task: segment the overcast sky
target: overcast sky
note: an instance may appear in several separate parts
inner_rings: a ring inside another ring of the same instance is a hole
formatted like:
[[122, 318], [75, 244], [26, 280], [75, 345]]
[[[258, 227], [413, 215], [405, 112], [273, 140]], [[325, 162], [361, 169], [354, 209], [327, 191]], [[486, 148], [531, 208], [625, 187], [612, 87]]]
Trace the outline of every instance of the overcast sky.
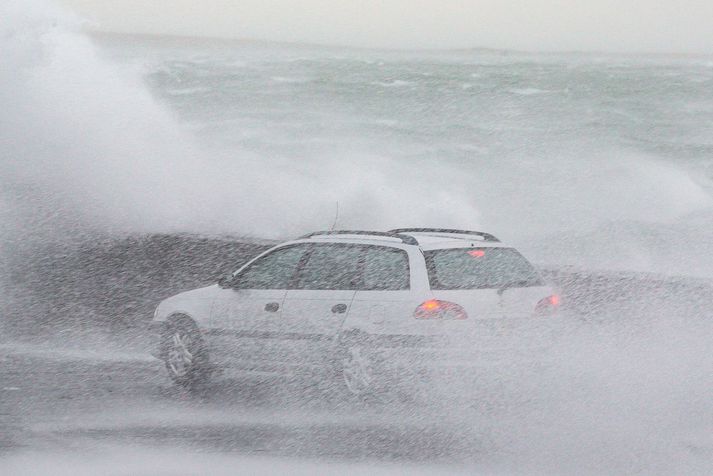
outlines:
[[713, 0], [372, 0], [60, 0], [96, 23], [99, 29], [111, 31], [222, 37], [392, 48], [442, 48], [485, 47], [528, 50], [565, 50], [696, 53], [713, 54]]

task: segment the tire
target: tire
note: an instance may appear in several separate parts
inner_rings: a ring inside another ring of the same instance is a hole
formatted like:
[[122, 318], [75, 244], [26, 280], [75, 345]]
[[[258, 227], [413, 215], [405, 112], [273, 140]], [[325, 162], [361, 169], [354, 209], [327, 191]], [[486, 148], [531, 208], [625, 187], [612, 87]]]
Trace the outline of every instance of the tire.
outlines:
[[400, 369], [388, 366], [385, 360], [385, 356], [368, 345], [361, 343], [342, 344], [337, 353], [336, 364], [336, 374], [333, 380], [335, 389], [337, 389], [339, 398], [369, 404], [386, 404], [393, 403], [406, 404], [416, 401], [417, 397], [413, 385], [414, 378], [412, 373], [405, 373]]
[[365, 346], [357, 345], [344, 345], [338, 353], [337, 379], [339, 387], [346, 396], [360, 399], [374, 396], [378, 389], [374, 357]]
[[163, 354], [165, 366], [172, 381], [179, 386], [189, 389], [193, 389], [209, 380], [211, 374], [207, 350], [205, 344], [196, 327], [191, 321], [184, 320], [174, 322], [168, 326], [163, 337]]

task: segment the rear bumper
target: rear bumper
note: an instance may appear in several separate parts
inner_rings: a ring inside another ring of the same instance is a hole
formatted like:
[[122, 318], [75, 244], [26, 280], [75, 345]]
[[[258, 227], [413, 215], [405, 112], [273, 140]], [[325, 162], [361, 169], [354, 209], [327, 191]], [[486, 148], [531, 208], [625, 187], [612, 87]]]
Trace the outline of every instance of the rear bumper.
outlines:
[[347, 346], [356, 345], [368, 350], [381, 370], [428, 372], [435, 370], [443, 371], [447, 369], [456, 373], [488, 368], [502, 368], [548, 361], [550, 351], [563, 334], [560, 321], [535, 321], [529, 320], [485, 322], [467, 335], [413, 335], [363, 334], [351, 342], [344, 342]]

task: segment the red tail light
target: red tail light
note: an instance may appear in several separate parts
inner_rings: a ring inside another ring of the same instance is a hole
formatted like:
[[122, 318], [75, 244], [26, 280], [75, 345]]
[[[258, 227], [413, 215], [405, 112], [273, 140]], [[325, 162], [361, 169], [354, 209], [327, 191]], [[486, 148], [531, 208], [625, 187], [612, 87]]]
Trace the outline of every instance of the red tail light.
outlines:
[[539, 314], [553, 314], [558, 310], [561, 300], [559, 295], [554, 294], [546, 297], [540, 300], [535, 307], [535, 311]]
[[463, 308], [459, 305], [448, 301], [430, 300], [423, 303], [417, 307], [414, 313], [414, 318], [419, 319], [457, 320], [467, 319], [467, 314]]

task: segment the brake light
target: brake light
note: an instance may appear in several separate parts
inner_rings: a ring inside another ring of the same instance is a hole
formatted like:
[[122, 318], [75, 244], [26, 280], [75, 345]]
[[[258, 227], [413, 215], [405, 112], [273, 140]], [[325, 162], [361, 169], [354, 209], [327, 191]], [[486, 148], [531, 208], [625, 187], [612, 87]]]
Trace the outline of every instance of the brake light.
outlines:
[[459, 305], [451, 302], [438, 300], [435, 299], [426, 301], [417, 307], [414, 313], [414, 318], [419, 319], [455, 320], [467, 319], [467, 314], [463, 308]]
[[484, 250], [476, 249], [477, 250], [472, 250], [468, 251], [468, 254], [473, 257], [475, 258], [479, 258], [484, 256], [485, 255], [485, 251]]
[[559, 295], [554, 294], [546, 297], [540, 300], [535, 307], [535, 311], [539, 314], [553, 314], [558, 310], [561, 300]]

